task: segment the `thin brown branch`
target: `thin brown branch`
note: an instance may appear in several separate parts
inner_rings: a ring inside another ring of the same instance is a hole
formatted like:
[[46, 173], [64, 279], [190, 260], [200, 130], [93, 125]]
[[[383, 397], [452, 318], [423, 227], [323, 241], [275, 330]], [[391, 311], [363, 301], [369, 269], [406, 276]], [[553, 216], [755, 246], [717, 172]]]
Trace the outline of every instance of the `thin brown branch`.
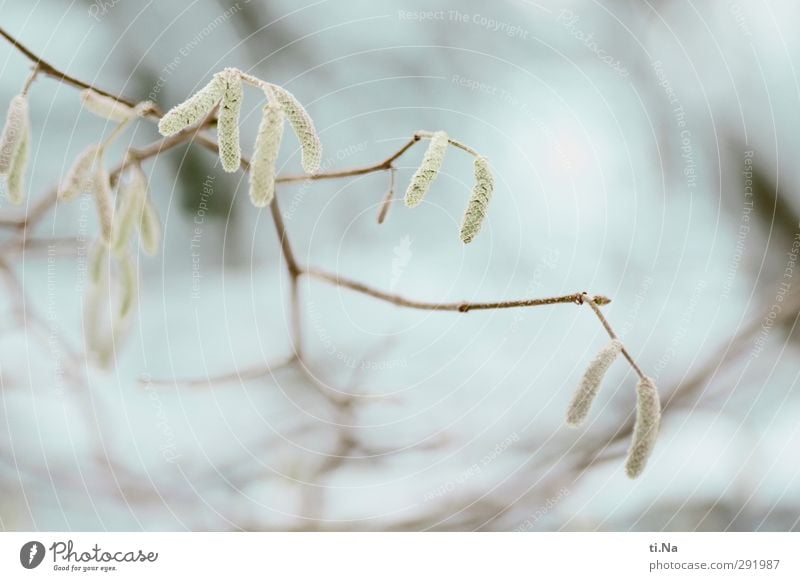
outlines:
[[[409, 299], [399, 295], [375, 289], [365, 284], [317, 269], [307, 268], [303, 272], [311, 277], [324, 282], [349, 289], [359, 293], [403, 307], [423, 310], [446, 311], [460, 312], [464, 313], [475, 310], [491, 310], [511, 308], [531, 307], [566, 303], [581, 304], [588, 296], [584, 293], [576, 293], [560, 296], [509, 301], [487, 302], [432, 302]], [[609, 298], [602, 296], [595, 296], [594, 299], [597, 304], [607, 304], [611, 302]]]
[[[583, 300], [589, 305], [599, 320], [611, 339], [618, 339], [618, 337], [607, 319], [602, 312], [598, 305], [603, 303], [598, 302], [596, 297], [593, 298], [586, 294], [584, 294]], [[637, 364], [625, 346], [623, 345], [621, 352], [636, 373], [643, 381], [646, 377], [641, 369]]]
[[[4, 38], [22, 54], [34, 63], [39, 73], [46, 75], [59, 81], [80, 89], [90, 89], [97, 93], [114, 99], [131, 107], [135, 107], [136, 103], [123, 97], [110, 92], [76, 78], [58, 69], [25, 46], [0, 26], [0, 35]], [[158, 118], [163, 114], [156, 106], [147, 113], [150, 116]]]
[[414, 134], [400, 149], [384, 160], [375, 164], [359, 168], [310, 174], [296, 174], [276, 177], [276, 183], [285, 183], [322, 180], [327, 179], [334, 179], [358, 176], [380, 171], [386, 171], [392, 169], [392, 164], [396, 160], [421, 139], [420, 134]]
[[178, 379], [140, 379], [139, 383], [145, 385], [181, 385], [189, 387], [199, 387], [229, 383], [247, 381], [260, 378], [287, 367], [296, 361], [296, 357], [292, 356], [284, 360], [270, 365], [260, 365], [219, 375], [202, 378]]

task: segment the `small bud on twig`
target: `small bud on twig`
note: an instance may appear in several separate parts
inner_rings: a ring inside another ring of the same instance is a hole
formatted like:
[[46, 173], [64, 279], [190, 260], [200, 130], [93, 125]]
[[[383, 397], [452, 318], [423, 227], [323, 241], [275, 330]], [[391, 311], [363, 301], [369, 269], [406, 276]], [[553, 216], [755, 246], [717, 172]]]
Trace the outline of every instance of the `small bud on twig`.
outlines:
[[472, 196], [468, 204], [463, 220], [460, 235], [462, 242], [466, 244], [471, 242], [480, 230], [486, 215], [493, 191], [494, 183], [490, 168], [487, 159], [481, 156], [475, 158], [474, 167], [475, 183]]
[[602, 349], [590, 363], [584, 374], [569, 406], [567, 416], [567, 424], [573, 427], [579, 426], [585, 419], [597, 394], [603, 378], [610, 367], [621, 351], [622, 343], [615, 339]]
[[405, 204], [409, 207], [415, 207], [421, 203], [429, 188], [432, 183], [436, 178], [442, 165], [448, 144], [448, 135], [443, 131], [436, 131], [432, 136], [428, 147], [425, 153], [421, 164], [412, 177], [410, 184], [405, 194]]
[[629, 450], [626, 465], [626, 473], [631, 478], [636, 478], [641, 474], [654, 447], [659, 428], [661, 411], [660, 401], [655, 384], [651, 378], [645, 378], [640, 380], [637, 386], [637, 405], [636, 418], [631, 446]]
[[250, 168], [250, 197], [253, 204], [258, 207], [266, 206], [273, 200], [275, 189], [275, 179], [277, 158], [282, 138], [284, 125], [284, 116], [280, 106], [274, 103], [269, 103], [264, 109], [263, 115], [256, 140]]

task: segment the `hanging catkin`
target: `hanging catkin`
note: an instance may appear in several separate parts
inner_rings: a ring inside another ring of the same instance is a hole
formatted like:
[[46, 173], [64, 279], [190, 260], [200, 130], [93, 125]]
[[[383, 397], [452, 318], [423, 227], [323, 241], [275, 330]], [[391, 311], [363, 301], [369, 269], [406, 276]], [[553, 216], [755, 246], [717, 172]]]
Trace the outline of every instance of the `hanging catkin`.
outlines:
[[11, 99], [7, 113], [5, 124], [0, 135], [0, 176], [7, 177], [11, 172], [15, 159], [29, 132], [29, 109], [26, 95], [17, 95]]
[[322, 147], [313, 122], [307, 112], [292, 94], [280, 87], [272, 85], [272, 93], [282, 108], [300, 143], [302, 156], [302, 166], [307, 173], [314, 173], [319, 169], [321, 161]]
[[572, 399], [567, 412], [567, 424], [574, 427], [578, 426], [586, 419], [603, 378], [609, 368], [621, 351], [622, 343], [615, 339], [602, 349], [590, 363], [583, 376], [577, 390]]
[[58, 191], [58, 199], [62, 201], [68, 201], [73, 199], [83, 193], [92, 191], [92, 180], [95, 166], [102, 164], [103, 149], [100, 145], [94, 144], [85, 149], [76, 159], [67, 174]]
[[182, 103], [174, 107], [163, 116], [158, 125], [159, 132], [165, 136], [172, 135], [197, 122], [204, 116], [209, 113], [222, 98], [226, 85], [222, 76], [218, 72], [206, 86]]
[[460, 234], [462, 242], [466, 244], [471, 242], [480, 230], [488, 209], [494, 186], [494, 182], [488, 162], [484, 157], [480, 156], [475, 159], [474, 166], [475, 182], [472, 195], [463, 218]]
[[121, 321], [125, 321], [132, 311], [138, 291], [138, 276], [135, 264], [129, 252], [125, 251], [117, 255], [117, 262], [120, 273], [120, 295], [119, 317]]
[[145, 196], [141, 219], [139, 226], [140, 246], [147, 255], [155, 255], [159, 248], [161, 239], [161, 223], [157, 212], [149, 196]]
[[420, 204], [423, 200], [430, 186], [437, 176], [442, 165], [448, 144], [448, 135], [443, 131], [438, 131], [433, 134], [420, 166], [413, 175], [410, 183], [405, 194], [405, 204], [409, 207], [414, 207]]
[[110, 97], [98, 93], [91, 89], [87, 89], [81, 92], [82, 103], [85, 108], [92, 113], [107, 120], [120, 123], [126, 121], [136, 115], [136, 111], [128, 105]]
[[120, 253], [126, 249], [135, 227], [141, 221], [148, 188], [147, 178], [138, 162], [133, 162], [128, 167], [120, 179], [118, 187], [118, 201], [113, 232], [114, 240], [112, 247], [116, 253]]
[[7, 179], [8, 198], [11, 203], [19, 205], [24, 198], [24, 176], [28, 161], [29, 156], [31, 136], [30, 135], [30, 124], [26, 121], [22, 133], [21, 142], [14, 157]]
[[226, 69], [222, 74], [225, 87], [220, 106], [218, 128], [218, 147], [223, 169], [227, 172], [234, 172], [239, 168], [241, 160], [241, 152], [239, 138], [239, 120], [243, 96], [242, 81], [237, 71]]
[[275, 189], [276, 164], [284, 128], [284, 116], [280, 106], [274, 103], [269, 103], [264, 109], [254, 148], [250, 169], [250, 197], [253, 204], [258, 207], [266, 206], [273, 200]]
[[659, 428], [661, 412], [660, 401], [655, 384], [651, 378], [640, 379], [636, 389], [637, 397], [636, 419], [633, 432], [633, 436], [626, 463], [626, 473], [631, 478], [636, 478], [641, 474], [654, 447]]
[[110, 179], [107, 171], [102, 163], [98, 163], [94, 173], [91, 178], [93, 190], [95, 198], [95, 204], [100, 225], [100, 238], [103, 243], [110, 246], [112, 240], [113, 230], [114, 208], [113, 199], [111, 193]]

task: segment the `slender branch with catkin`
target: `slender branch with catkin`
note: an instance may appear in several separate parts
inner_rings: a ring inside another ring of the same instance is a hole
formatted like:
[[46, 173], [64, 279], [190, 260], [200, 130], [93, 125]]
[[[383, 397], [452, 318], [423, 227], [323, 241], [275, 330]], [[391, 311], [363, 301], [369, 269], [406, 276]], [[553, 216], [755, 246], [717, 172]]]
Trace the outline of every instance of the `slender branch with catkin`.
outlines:
[[[641, 474], [652, 451], [660, 422], [660, 404], [654, 382], [646, 377], [616, 335], [598, 307], [611, 301], [604, 296], [581, 293], [545, 298], [475, 303], [441, 303], [412, 300], [301, 265], [295, 260], [275, 196], [275, 183], [344, 178], [383, 171], [395, 172], [394, 162], [422, 139], [431, 140], [422, 163], [412, 179], [406, 198], [409, 207], [420, 204], [441, 168], [446, 148], [452, 146], [474, 156], [474, 187], [463, 218], [459, 237], [465, 244], [473, 241], [483, 225], [494, 188], [494, 179], [488, 160], [474, 149], [442, 132], [420, 131], [386, 160], [369, 166], [345, 170], [319, 172], [322, 148], [314, 123], [299, 101], [282, 87], [261, 80], [232, 67], [215, 74], [202, 89], [162, 116], [154, 104], [147, 102], [134, 103], [63, 73], [30, 51], [0, 28], [0, 34], [36, 64], [20, 95], [12, 102], [0, 142], [0, 174], [8, 183], [21, 185], [30, 137], [16, 136], [12, 130], [27, 118], [27, 90], [38, 72], [82, 90], [84, 108], [119, 125], [103, 142], [88, 147], [77, 158], [52, 199], [66, 202], [84, 193], [94, 194], [100, 219], [102, 244], [97, 244], [90, 268], [92, 285], [87, 304], [95, 306], [93, 299], [111, 298], [113, 286], [119, 301], [108, 326], [97, 326], [96, 316], [103, 308], [86, 309], [94, 324], [87, 327], [87, 343], [94, 343], [107, 363], [130, 318], [138, 287], [138, 277], [127, 243], [138, 225], [140, 242], [145, 253], [156, 253], [161, 239], [161, 224], [147, 190], [147, 182], [139, 162], [190, 139], [217, 152], [225, 171], [250, 170], [250, 195], [255, 206], [269, 205], [295, 289], [299, 277], [305, 275], [403, 307], [460, 312], [566, 304], [589, 304], [613, 341], [594, 359], [583, 378], [568, 412], [568, 423], [577, 425], [585, 419], [606, 370], [621, 352], [640, 378], [637, 388], [637, 421], [625, 471], [633, 478]], [[106, 149], [137, 116], [158, 119], [158, 129], [166, 139], [139, 152], [131, 151], [127, 160], [109, 175], [103, 160]], [[243, 82], [261, 89], [268, 100], [251, 161], [242, 156], [239, 140], [239, 119], [243, 98]], [[276, 176], [275, 168], [284, 120], [288, 120], [300, 144], [305, 175]], [[213, 125], [217, 105], [217, 141], [215, 145], [203, 132]], [[116, 205], [111, 194], [111, 175], [118, 184]], [[52, 201], [32, 210], [39, 219]], [[384, 219], [389, 202], [384, 202], [377, 221]], [[28, 218], [21, 222], [23, 228], [34, 221]], [[391, 202], [392, 186], [386, 200]], [[191, 131], [183, 130], [198, 125]]]

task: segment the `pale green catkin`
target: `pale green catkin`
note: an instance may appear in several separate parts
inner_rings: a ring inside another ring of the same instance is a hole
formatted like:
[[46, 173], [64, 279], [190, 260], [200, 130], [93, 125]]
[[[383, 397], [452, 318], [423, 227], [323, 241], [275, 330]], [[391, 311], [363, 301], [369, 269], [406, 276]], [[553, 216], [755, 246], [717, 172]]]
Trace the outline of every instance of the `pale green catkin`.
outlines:
[[158, 214], [148, 195], [145, 199], [140, 224], [139, 222], [140, 245], [143, 251], [150, 256], [155, 255], [159, 248], [161, 239], [161, 223]]
[[224, 80], [220, 74], [216, 74], [209, 83], [184, 102], [174, 107], [163, 116], [159, 122], [158, 127], [160, 133], [165, 136], [170, 136], [197, 122], [203, 117], [208, 114], [221, 99], [226, 87]]
[[138, 290], [138, 274], [130, 253], [126, 251], [118, 255], [117, 261], [120, 272], [120, 286], [121, 294], [119, 312], [119, 318], [124, 321], [129, 316], [133, 309]]
[[241, 152], [239, 136], [239, 120], [243, 97], [242, 81], [237, 71], [226, 69], [222, 74], [223, 82], [225, 87], [220, 105], [218, 127], [218, 147], [223, 169], [227, 172], [235, 172], [239, 168], [241, 161]]
[[279, 86], [272, 86], [272, 92], [283, 110], [301, 145], [302, 165], [305, 171], [312, 174], [316, 172], [320, 167], [322, 152], [322, 147], [313, 122], [307, 112], [292, 94]]
[[[106, 259], [109, 251], [101, 244], [95, 244], [91, 264], [93, 265], [91, 283], [84, 299], [83, 310], [83, 319], [84, 337], [87, 354], [102, 367], [107, 367], [113, 352], [114, 345], [110, 343], [109, 338], [104, 331], [104, 316], [108, 309], [108, 304], [110, 289], [106, 272]], [[95, 277], [94, 271], [98, 273]]]
[[26, 135], [29, 131], [29, 109], [26, 95], [16, 95], [10, 102], [4, 127], [0, 136], [0, 176], [8, 177], [14, 165], [14, 161]]
[[636, 418], [631, 446], [629, 450], [626, 465], [626, 472], [629, 478], [636, 478], [642, 473], [653, 450], [659, 429], [661, 413], [660, 401], [656, 387], [651, 378], [646, 378], [639, 381], [637, 388], [637, 403]]
[[420, 204], [423, 200], [430, 186], [437, 176], [442, 165], [448, 144], [448, 135], [443, 131], [438, 131], [433, 134], [420, 166], [413, 175], [410, 183], [405, 194], [405, 203], [407, 207], [414, 207]]
[[148, 185], [146, 176], [139, 163], [131, 163], [120, 178], [118, 189], [118, 201], [113, 232], [114, 240], [112, 247], [116, 253], [122, 253], [127, 247], [135, 227], [142, 219], [143, 209], [148, 193]]
[[23, 131], [22, 140], [14, 158], [11, 169], [7, 179], [8, 198], [11, 203], [19, 205], [24, 200], [24, 177], [29, 157], [30, 145], [30, 126], [27, 122]]
[[120, 123], [126, 121], [136, 115], [137, 113], [134, 109], [126, 104], [107, 96], [98, 93], [91, 89], [87, 89], [81, 92], [82, 103], [85, 108], [92, 113], [107, 120]]
[[89, 254], [89, 270], [90, 280], [94, 285], [98, 285], [105, 279], [107, 268], [107, 260], [109, 255], [108, 250], [105, 246], [99, 243], [94, 243], [91, 248]]
[[602, 349], [589, 364], [572, 399], [567, 412], [567, 425], [574, 427], [579, 426], [585, 419], [597, 394], [603, 378], [611, 365], [622, 350], [622, 343], [615, 339]]
[[276, 164], [284, 128], [284, 115], [279, 105], [270, 102], [264, 109], [254, 148], [250, 169], [250, 198], [255, 207], [264, 207], [270, 204], [274, 197], [275, 189]]
[[480, 230], [486, 215], [493, 191], [494, 183], [490, 168], [487, 159], [480, 156], [475, 159], [474, 166], [475, 183], [473, 193], [463, 218], [460, 234], [461, 241], [465, 244], [470, 243]]
[[58, 199], [61, 201], [69, 201], [83, 193], [92, 191], [92, 180], [95, 166], [102, 163], [102, 159], [103, 151], [100, 145], [94, 144], [85, 149], [76, 159], [59, 188], [58, 193]]
[[113, 234], [114, 208], [113, 199], [111, 193], [110, 179], [108, 173], [102, 163], [99, 163], [92, 177], [92, 183], [96, 209], [100, 225], [100, 238], [103, 243], [110, 246]]

